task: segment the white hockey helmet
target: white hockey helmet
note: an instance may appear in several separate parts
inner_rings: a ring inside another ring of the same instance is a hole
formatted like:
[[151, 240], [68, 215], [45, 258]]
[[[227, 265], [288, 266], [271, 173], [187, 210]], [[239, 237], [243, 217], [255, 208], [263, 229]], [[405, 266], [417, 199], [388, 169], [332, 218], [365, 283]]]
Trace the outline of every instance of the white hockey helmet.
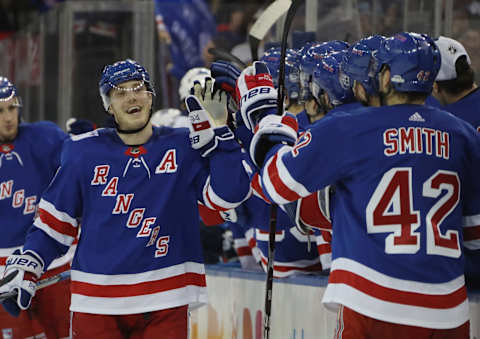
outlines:
[[182, 101], [190, 94], [190, 90], [193, 86], [195, 81], [199, 81], [203, 88], [205, 84], [205, 77], [211, 77], [211, 73], [208, 68], [200, 67], [195, 67], [186, 72], [182, 78], [180, 82], [178, 91], [180, 100]]
[[177, 109], [173, 108], [166, 108], [157, 111], [153, 113], [151, 120], [151, 121], [154, 126], [164, 126], [173, 127], [176, 119], [181, 116], [181, 111]]

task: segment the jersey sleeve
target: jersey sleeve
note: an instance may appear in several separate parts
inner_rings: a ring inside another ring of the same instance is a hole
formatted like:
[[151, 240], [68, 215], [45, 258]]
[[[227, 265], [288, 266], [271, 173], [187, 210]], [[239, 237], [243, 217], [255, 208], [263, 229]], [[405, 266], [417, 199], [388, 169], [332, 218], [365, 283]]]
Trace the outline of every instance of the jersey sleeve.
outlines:
[[38, 205], [38, 215], [35, 219], [33, 226], [30, 230], [24, 246], [24, 250], [31, 250], [41, 256], [45, 263], [47, 268], [51, 261], [66, 252], [77, 236], [79, 227], [78, 219], [81, 215], [82, 207], [82, 191], [80, 183], [81, 165], [81, 161], [78, 156], [79, 152], [74, 149], [72, 141], [67, 141], [62, 152], [60, 166], [55, 176], [47, 189], [44, 193]]
[[199, 200], [209, 209], [224, 211], [235, 208], [250, 196], [250, 176], [253, 172], [248, 160], [247, 156], [241, 149], [239, 144], [234, 140], [221, 141], [221, 145], [207, 157], [205, 163], [204, 174], [197, 177], [197, 183]]
[[346, 146], [348, 142], [345, 132], [341, 126], [343, 118], [339, 116], [327, 117], [319, 121], [303, 133], [294, 146], [282, 145], [277, 146], [270, 151], [263, 167], [260, 172], [259, 183], [263, 193], [269, 201], [279, 204], [283, 204], [300, 199], [333, 183], [347, 172], [347, 161]]

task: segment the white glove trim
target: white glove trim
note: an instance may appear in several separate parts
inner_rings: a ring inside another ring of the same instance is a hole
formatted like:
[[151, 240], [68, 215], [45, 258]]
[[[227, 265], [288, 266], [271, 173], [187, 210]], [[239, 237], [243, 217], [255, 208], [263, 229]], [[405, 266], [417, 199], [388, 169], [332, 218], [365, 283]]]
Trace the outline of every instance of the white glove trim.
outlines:
[[[274, 115], [267, 115], [261, 120], [259, 124], [258, 129], [253, 136], [250, 145], [249, 151], [251, 159], [255, 162], [255, 149], [257, 144], [263, 135], [267, 135], [271, 134], [278, 135], [283, 135], [295, 140], [297, 139], [297, 131], [288, 125], [282, 122], [282, 116]], [[255, 165], [259, 165], [255, 163]]]

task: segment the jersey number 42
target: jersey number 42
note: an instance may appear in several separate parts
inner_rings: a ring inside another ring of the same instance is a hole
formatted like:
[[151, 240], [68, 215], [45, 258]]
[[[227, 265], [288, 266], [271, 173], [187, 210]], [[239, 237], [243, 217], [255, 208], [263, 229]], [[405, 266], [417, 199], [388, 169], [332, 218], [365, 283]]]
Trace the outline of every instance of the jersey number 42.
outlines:
[[[412, 168], [407, 167], [403, 168], [392, 168], [384, 174], [370, 199], [366, 209], [367, 233], [392, 233], [385, 238], [385, 252], [391, 254], [414, 254], [420, 250], [420, 232], [415, 231], [421, 226], [420, 212], [413, 209], [412, 184]], [[445, 219], [455, 208], [458, 204], [460, 199], [460, 181], [456, 172], [439, 170], [423, 183], [422, 193], [424, 197], [435, 199], [439, 198], [426, 214], [425, 218], [426, 234], [426, 250], [429, 255], [440, 255], [455, 258], [460, 257], [461, 253], [458, 230], [447, 230], [443, 235], [440, 226]], [[440, 198], [442, 191], [447, 191]]]

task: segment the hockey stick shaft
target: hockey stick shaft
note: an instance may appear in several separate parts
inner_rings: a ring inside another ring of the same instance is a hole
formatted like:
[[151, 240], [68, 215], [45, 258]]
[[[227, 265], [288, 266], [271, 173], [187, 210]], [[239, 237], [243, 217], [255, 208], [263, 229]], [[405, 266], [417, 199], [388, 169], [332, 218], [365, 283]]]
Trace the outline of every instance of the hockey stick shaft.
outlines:
[[[274, 257], [275, 249], [276, 217], [278, 207], [274, 204], [272, 204], [271, 209], [269, 236], [269, 245], [267, 269], [266, 294], [265, 301], [264, 339], [269, 339], [270, 333], [270, 321], [272, 304], [273, 290]], [[285, 74], [285, 61], [287, 45], [287, 41], [289, 30], [298, 7], [302, 4], [303, 0], [294, 0], [290, 6], [287, 13], [281, 43], [281, 53], [279, 73], [279, 80], [277, 104], [277, 114], [283, 115], [283, 111], [285, 94], [285, 86], [284, 82]]]
[[[65, 271], [63, 272], [58, 274], [41, 280], [37, 282], [37, 286], [36, 290], [39, 290], [52, 285], [59, 282], [67, 279], [70, 278], [70, 271]], [[11, 291], [4, 293], [0, 294], [0, 302], [2, 302], [7, 299], [12, 298], [16, 298], [17, 294], [17, 291]]]

